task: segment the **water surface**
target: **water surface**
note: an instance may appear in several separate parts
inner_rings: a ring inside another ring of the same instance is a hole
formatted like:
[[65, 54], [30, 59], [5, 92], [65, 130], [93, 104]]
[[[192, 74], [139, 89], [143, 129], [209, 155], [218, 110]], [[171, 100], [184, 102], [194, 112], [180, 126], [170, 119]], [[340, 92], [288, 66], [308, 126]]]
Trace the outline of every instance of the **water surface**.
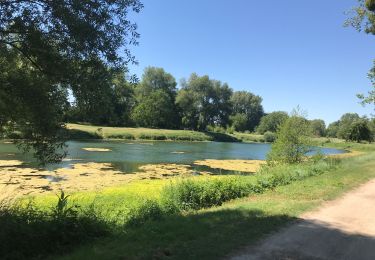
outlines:
[[[45, 166], [48, 169], [54, 169], [64, 167], [71, 167], [72, 163], [85, 162], [104, 162], [113, 163], [119, 169], [125, 172], [131, 172], [136, 171], [139, 166], [146, 164], [168, 163], [187, 164], [193, 164], [194, 161], [208, 159], [254, 159], [261, 160], [266, 159], [266, 156], [270, 149], [270, 144], [258, 143], [234, 143], [212, 142], [185, 142], [163, 141], [68, 141], [68, 156], [62, 163]], [[30, 154], [23, 154], [18, 151], [14, 144], [0, 143], [0, 159], [17, 159], [22, 160], [31, 164], [35, 164], [35, 161]], [[315, 153], [319, 151], [324, 154], [340, 154], [346, 151], [330, 148], [317, 148], [317, 146], [311, 154]], [[108, 152], [98, 152], [86, 151], [81, 148], [106, 148], [112, 150]]]

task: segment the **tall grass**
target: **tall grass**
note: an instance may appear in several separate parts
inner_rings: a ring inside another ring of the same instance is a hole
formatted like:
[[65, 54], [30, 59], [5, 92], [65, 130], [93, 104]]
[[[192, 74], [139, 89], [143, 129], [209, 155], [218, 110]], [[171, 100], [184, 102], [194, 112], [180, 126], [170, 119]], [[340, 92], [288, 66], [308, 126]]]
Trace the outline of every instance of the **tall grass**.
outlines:
[[28, 203], [6, 204], [0, 204], [0, 225], [2, 229], [0, 233], [0, 259], [20, 259], [39, 258], [51, 254], [59, 254], [67, 252], [72, 248], [91, 240], [123, 232], [130, 226], [143, 225], [152, 220], [157, 220], [172, 214], [180, 214], [186, 211], [197, 210], [214, 206], [218, 206], [229, 200], [259, 194], [271, 189], [313, 176], [320, 175], [334, 169], [356, 163], [363, 163], [374, 158], [372, 154], [356, 158], [347, 159], [343, 162], [337, 159], [326, 159], [311, 161], [294, 165], [278, 165], [271, 167], [263, 167], [256, 175], [231, 177], [227, 176], [204, 178], [190, 178], [172, 182], [161, 189], [160, 195], [147, 198], [128, 196], [122, 195], [111, 200], [112, 205], [108, 205], [108, 200], [99, 201], [92, 200], [84, 206], [75, 202], [71, 203], [71, 198], [62, 193], [58, 198], [54, 206], [49, 208], [39, 207], [32, 201]]
[[338, 166], [338, 160], [327, 159], [319, 162], [311, 162], [300, 165], [280, 165], [272, 167], [264, 166], [257, 175], [245, 177], [234, 177], [202, 180], [198, 179], [194, 179], [182, 180], [167, 186], [162, 190], [161, 197], [162, 206], [169, 212], [176, 212], [190, 210], [196, 210], [209, 207], [221, 205], [225, 201], [260, 193], [270, 189], [312, 176], [319, 175]]
[[69, 251], [72, 248], [94, 238], [102, 237], [110, 233], [110, 226], [92, 210], [80, 210], [78, 206], [73, 206], [69, 207], [67, 202], [68, 197], [63, 194], [61, 194], [55, 207], [47, 211], [38, 209], [31, 200], [25, 205], [19, 203], [10, 205], [5, 202], [0, 203], [0, 225], [1, 229], [0, 236], [0, 259], [23, 259], [38, 258], [53, 253], [61, 253]]

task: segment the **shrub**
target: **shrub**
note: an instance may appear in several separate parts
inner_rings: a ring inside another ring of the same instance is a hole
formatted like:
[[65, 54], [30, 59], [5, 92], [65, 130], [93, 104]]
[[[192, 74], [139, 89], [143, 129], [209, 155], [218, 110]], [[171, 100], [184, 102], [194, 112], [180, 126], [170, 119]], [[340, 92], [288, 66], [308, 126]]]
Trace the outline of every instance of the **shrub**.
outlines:
[[311, 143], [309, 122], [303, 117], [296, 114], [288, 118], [284, 122], [280, 127], [276, 135], [276, 141], [272, 145], [270, 153], [267, 156], [267, 161], [270, 163], [296, 163], [300, 162], [305, 158], [306, 154], [310, 149]]
[[163, 214], [163, 212], [161, 208], [157, 202], [152, 200], [145, 200], [142, 202], [134, 208], [132, 210], [129, 214], [128, 219], [128, 223], [126, 224], [133, 225], [140, 225], [150, 220], [156, 220], [161, 218]]
[[307, 163], [300, 165], [291, 165], [265, 166], [255, 175], [241, 178], [235, 177], [224, 178], [209, 180], [194, 179], [182, 180], [164, 187], [161, 194], [161, 204], [165, 212], [172, 213], [190, 210], [196, 210], [220, 205], [224, 202], [233, 199], [247, 196], [251, 194], [261, 193], [269, 189], [272, 189], [278, 186], [289, 184], [294, 181], [321, 174], [335, 166], [332, 160], [330, 161], [322, 161], [311, 163]]
[[168, 138], [165, 135], [161, 134], [147, 134], [143, 133], [139, 135], [139, 139], [150, 140], [165, 140]]
[[128, 133], [125, 133], [121, 134], [109, 134], [107, 137], [107, 138], [118, 139], [130, 140], [134, 140], [135, 138], [132, 134]]
[[0, 237], [0, 259], [27, 259], [36, 257], [39, 258], [44, 255], [66, 252], [71, 248], [94, 238], [101, 237], [109, 233], [109, 226], [92, 211], [85, 211], [73, 206], [68, 207], [68, 197], [62, 193], [59, 198], [56, 206], [50, 211], [43, 211], [36, 208], [32, 201], [24, 205], [16, 204], [12, 205], [4, 204], [0, 205], [0, 224], [1, 228]]
[[272, 143], [276, 140], [276, 134], [272, 132], [268, 131], [264, 133], [264, 138], [265, 142]]

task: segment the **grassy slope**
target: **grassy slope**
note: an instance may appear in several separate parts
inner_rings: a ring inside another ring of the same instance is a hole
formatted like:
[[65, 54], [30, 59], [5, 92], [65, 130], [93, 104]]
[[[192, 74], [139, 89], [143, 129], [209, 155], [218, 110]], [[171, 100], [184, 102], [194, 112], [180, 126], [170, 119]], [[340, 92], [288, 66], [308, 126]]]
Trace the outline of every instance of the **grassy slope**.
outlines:
[[186, 214], [167, 217], [160, 221], [149, 222], [141, 226], [128, 228], [124, 234], [118, 234], [106, 239], [80, 248], [68, 255], [63, 259], [105, 259], [124, 258], [128, 259], [149, 258], [162, 258], [166, 257], [174, 259], [215, 259], [223, 256], [235, 250], [260, 238], [266, 234], [275, 230], [298, 217], [302, 213], [315, 207], [327, 200], [332, 199], [368, 180], [375, 177], [375, 154], [371, 153], [362, 157], [347, 159], [339, 169], [331, 171], [322, 175], [295, 182], [260, 195], [254, 195], [249, 198], [234, 200], [223, 205], [223, 206]]
[[193, 131], [183, 130], [152, 129], [146, 128], [139, 128], [117, 127], [107, 127], [86, 125], [74, 124], [67, 124], [67, 128], [71, 130], [75, 130], [78, 138], [81, 131], [82, 136], [85, 137], [85, 134], [92, 135], [92, 137], [101, 132], [103, 138], [143, 139], [152, 139], [165, 136], [167, 140], [168, 139], [183, 139], [195, 141], [208, 141], [213, 140], [211, 136], [205, 133]]
[[264, 142], [263, 135], [250, 134], [236, 133], [232, 135], [222, 133], [204, 132], [185, 130], [156, 129], [144, 128], [114, 127], [107, 127], [76, 124], [67, 124], [70, 134], [71, 139], [88, 139], [92, 138], [97, 139], [101, 138], [108, 139], [119, 139], [164, 140], [198, 141], [235, 141], [260, 142]]

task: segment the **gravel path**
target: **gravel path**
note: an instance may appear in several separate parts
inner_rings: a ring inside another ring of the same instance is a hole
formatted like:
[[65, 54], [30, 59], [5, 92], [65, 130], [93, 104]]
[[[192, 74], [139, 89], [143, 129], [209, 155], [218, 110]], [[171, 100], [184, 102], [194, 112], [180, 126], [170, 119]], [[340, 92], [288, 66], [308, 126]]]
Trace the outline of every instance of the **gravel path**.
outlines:
[[320, 259], [361, 260], [365, 259], [371, 260], [375, 260], [375, 180], [372, 180], [338, 199], [327, 203], [316, 211], [305, 214], [301, 216], [301, 220], [268, 237], [255, 246], [250, 246], [230, 257], [230, 259], [242, 260], [243, 259], [283, 259], [287, 260], [312, 259]]

